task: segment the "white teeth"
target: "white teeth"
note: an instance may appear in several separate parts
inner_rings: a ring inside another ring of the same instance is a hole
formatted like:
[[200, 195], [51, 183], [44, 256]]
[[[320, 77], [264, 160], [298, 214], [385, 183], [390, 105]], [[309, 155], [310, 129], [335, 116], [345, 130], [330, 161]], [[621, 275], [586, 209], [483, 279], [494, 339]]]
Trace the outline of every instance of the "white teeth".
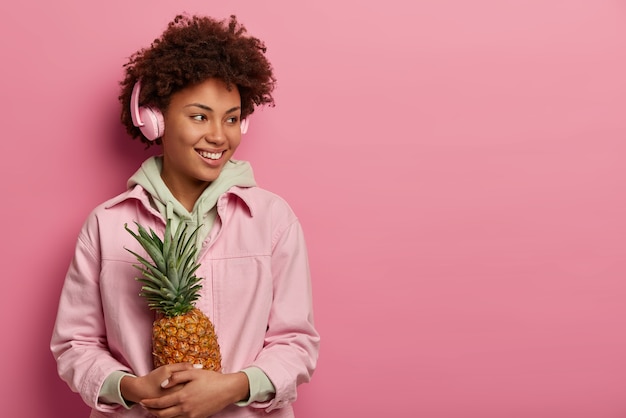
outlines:
[[211, 159], [216, 160], [220, 158], [222, 156], [223, 152], [217, 153], [213, 153], [201, 151], [199, 153], [202, 157]]

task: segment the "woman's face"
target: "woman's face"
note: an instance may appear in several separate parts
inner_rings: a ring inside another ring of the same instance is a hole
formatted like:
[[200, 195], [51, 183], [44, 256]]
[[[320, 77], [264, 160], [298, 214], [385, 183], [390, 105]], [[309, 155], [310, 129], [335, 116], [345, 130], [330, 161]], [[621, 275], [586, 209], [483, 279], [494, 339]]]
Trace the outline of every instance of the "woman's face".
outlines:
[[241, 108], [241, 99], [237, 89], [233, 88], [229, 91], [224, 82], [218, 79], [211, 78], [199, 84], [189, 87], [172, 95], [170, 103], [164, 114], [165, 130], [162, 138], [163, 152], [163, 162], [162, 177], [174, 195], [204, 188], [218, 177], [225, 164], [233, 155], [241, 140], [240, 120]]

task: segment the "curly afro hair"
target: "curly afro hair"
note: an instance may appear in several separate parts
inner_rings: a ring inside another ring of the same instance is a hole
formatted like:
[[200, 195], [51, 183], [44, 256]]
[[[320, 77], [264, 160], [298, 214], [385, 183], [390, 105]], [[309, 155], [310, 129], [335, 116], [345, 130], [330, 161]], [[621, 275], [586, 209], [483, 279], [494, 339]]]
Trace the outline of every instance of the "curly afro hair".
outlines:
[[245, 27], [237, 22], [236, 16], [231, 15], [229, 19], [220, 21], [209, 17], [178, 15], [168, 24], [167, 28], [160, 37], [154, 40], [149, 48], [144, 48], [134, 53], [125, 65], [125, 78], [120, 82], [121, 88], [119, 99], [122, 105], [121, 120], [131, 138], [138, 138], [149, 147], [154, 143], [161, 144], [160, 139], [153, 142], [147, 140], [133, 124], [130, 112], [130, 99], [134, 84], [140, 79], [142, 87], [139, 99], [140, 104], [163, 110], [168, 106], [172, 95], [188, 86], [203, 82], [209, 78], [220, 78], [230, 89], [234, 86], [238, 89], [241, 99], [241, 117], [245, 118], [254, 112], [255, 106], [264, 105], [275, 106], [272, 94], [276, 82], [271, 65], [265, 56], [266, 48], [262, 41], [247, 34]]

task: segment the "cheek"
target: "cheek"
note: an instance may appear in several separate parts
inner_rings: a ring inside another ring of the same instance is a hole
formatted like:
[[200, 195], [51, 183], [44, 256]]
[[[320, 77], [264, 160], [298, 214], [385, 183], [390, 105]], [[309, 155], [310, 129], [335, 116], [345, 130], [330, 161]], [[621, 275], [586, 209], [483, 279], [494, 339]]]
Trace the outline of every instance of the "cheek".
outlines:
[[172, 138], [168, 138], [172, 144], [175, 142], [180, 145], [187, 145], [194, 144], [200, 140], [206, 132], [201, 125], [192, 123], [184, 118], [178, 118], [172, 117], [170, 118], [166, 118], [165, 123], [164, 139], [168, 136]]
[[234, 151], [237, 149], [241, 142], [241, 135], [238, 135], [231, 137], [229, 140], [230, 145], [232, 150]]

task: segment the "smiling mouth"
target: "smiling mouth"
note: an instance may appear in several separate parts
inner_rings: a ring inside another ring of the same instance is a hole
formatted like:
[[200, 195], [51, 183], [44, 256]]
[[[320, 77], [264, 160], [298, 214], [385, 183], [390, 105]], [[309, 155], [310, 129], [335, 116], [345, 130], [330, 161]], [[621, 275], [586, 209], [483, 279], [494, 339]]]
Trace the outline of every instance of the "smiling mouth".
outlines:
[[218, 160], [222, 156], [224, 152], [223, 151], [221, 152], [215, 153], [203, 151], [198, 151], [198, 154], [205, 158], [213, 160]]

